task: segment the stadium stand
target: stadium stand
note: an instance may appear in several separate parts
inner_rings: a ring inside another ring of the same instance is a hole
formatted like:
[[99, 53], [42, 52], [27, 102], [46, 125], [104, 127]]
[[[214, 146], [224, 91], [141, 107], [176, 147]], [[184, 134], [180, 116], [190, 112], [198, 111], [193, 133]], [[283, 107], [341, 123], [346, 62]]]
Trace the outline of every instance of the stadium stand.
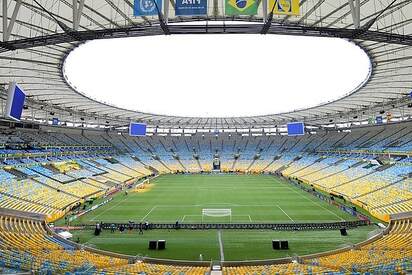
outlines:
[[[375, 270], [383, 272], [403, 272], [410, 267], [412, 222], [409, 218], [390, 221], [392, 215], [412, 211], [411, 175], [412, 171], [409, 142], [412, 136], [407, 133], [406, 128], [395, 124], [378, 131], [365, 126], [352, 130], [352, 136], [342, 133], [320, 134], [295, 138], [281, 136], [249, 137], [224, 133], [218, 138], [213, 134], [192, 135], [188, 137], [174, 137], [170, 140], [163, 137], [149, 136], [141, 138], [124, 137], [117, 135], [100, 136], [89, 134], [80, 139], [75, 134], [61, 133], [50, 134], [45, 132], [20, 131], [16, 136], [8, 134], [8, 140], [19, 140], [20, 147], [13, 149], [2, 149], [2, 162], [0, 170], [0, 208], [43, 214], [46, 221], [53, 221], [60, 218], [73, 207], [90, 198], [98, 198], [118, 187], [152, 174], [186, 172], [198, 173], [211, 171], [213, 159], [219, 157], [222, 171], [236, 173], [273, 173], [314, 186], [324, 191], [338, 195], [365, 209], [377, 218], [390, 223], [389, 232], [372, 242], [327, 255], [309, 258], [302, 257], [298, 262], [224, 267], [223, 274], [250, 274], [344, 272], [367, 272]], [[56, 239], [47, 230], [43, 221], [3, 215], [1, 219], [2, 253], [2, 266], [20, 270], [31, 270], [56, 272], [89, 270], [101, 274], [145, 273], [150, 274], [168, 273], [175, 274], [207, 274], [208, 267], [157, 264], [143, 261], [129, 264], [128, 260], [109, 256], [79, 248]], [[28, 147], [35, 135], [43, 142], [34, 149]], [[403, 145], [388, 147], [398, 135], [403, 137]], [[23, 242], [29, 243], [29, 250], [24, 247]], [[3, 146], [10, 147], [6, 140]], [[77, 140], [81, 140], [86, 143], [82, 145]]]
[[[115, 255], [101, 254], [96, 250], [90, 251], [86, 248], [82, 248], [76, 244], [68, 242], [54, 235], [45, 227], [45, 223], [37, 217], [32, 217], [23, 213], [2, 211], [0, 218], [0, 235], [3, 241], [0, 243], [2, 264], [18, 270], [30, 270], [43, 273], [52, 272], [87, 272], [87, 274], [134, 274], [138, 273], [153, 274], [208, 274], [209, 266], [184, 266], [165, 264], [158, 264], [139, 261], [133, 264], [127, 259]], [[296, 262], [276, 264], [232, 266], [226, 263], [222, 274], [285, 274], [296, 273], [313, 274], [327, 272], [339, 272], [339, 274], [374, 271], [391, 273], [396, 272], [403, 273], [411, 267], [412, 251], [412, 221], [410, 217], [394, 219], [385, 232], [365, 242], [352, 247], [316, 255], [303, 257]]]
[[[19, 141], [20, 148], [10, 149], [3, 149], [3, 164], [0, 170], [0, 181], [8, 183], [2, 185], [0, 192], [11, 202], [15, 200], [24, 200], [26, 205], [32, 203], [43, 213], [50, 213], [54, 209], [64, 211], [67, 206], [87, 197], [98, 197], [116, 185], [154, 173], [166, 173], [182, 171], [191, 172], [211, 171], [214, 154], [219, 157], [222, 171], [247, 173], [280, 173], [286, 177], [296, 179], [328, 192], [343, 196], [348, 200], [370, 212], [378, 218], [389, 221], [389, 214], [412, 210], [412, 197], [410, 181], [412, 170], [412, 162], [409, 156], [410, 122], [390, 125], [384, 129], [377, 130], [371, 126], [354, 128], [351, 133], [328, 133], [292, 138], [284, 136], [249, 136], [221, 133], [218, 138], [213, 134], [195, 134], [188, 136], [174, 136], [168, 139], [163, 136], [149, 136], [141, 138], [126, 137], [122, 135], [111, 135], [101, 136], [93, 134], [81, 135], [70, 133], [53, 133], [38, 131], [19, 131], [15, 133], [4, 133], [4, 146], [10, 146], [9, 140]], [[44, 142], [34, 150], [28, 148], [35, 137]], [[397, 137], [402, 137], [404, 146], [397, 143], [396, 152], [391, 145]], [[55, 194], [56, 202], [46, 200], [47, 194]]]
[[336, 251], [325, 253], [321, 253], [323, 256], [307, 256], [297, 261], [291, 263], [269, 264], [252, 265], [230, 266], [224, 267], [223, 274], [368, 274], [368, 272], [373, 272], [381, 274], [402, 274], [411, 269], [412, 261], [412, 222], [411, 218], [402, 218], [397, 220], [392, 221], [386, 232], [367, 241], [350, 248], [341, 249], [341, 251]]

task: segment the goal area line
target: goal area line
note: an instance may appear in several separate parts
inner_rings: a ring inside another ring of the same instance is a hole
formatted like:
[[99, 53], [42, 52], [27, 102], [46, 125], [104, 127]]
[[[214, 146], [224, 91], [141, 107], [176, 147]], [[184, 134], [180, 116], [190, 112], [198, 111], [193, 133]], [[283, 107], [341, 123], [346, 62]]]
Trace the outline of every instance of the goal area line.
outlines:
[[[203, 215], [199, 214], [187, 214], [189, 215], [184, 215], [180, 221], [183, 222], [185, 221], [186, 217], [200, 217], [199, 221], [201, 221]], [[233, 217], [231, 218], [236, 217], [247, 217], [249, 220], [249, 222], [253, 222], [253, 221], [250, 215], [230, 215]], [[222, 218], [227, 219], [228, 216], [223, 216], [225, 217], [211, 217], [211, 219]], [[233, 222], [236, 222], [234, 221], [233, 220], [232, 218], [232, 221]]]

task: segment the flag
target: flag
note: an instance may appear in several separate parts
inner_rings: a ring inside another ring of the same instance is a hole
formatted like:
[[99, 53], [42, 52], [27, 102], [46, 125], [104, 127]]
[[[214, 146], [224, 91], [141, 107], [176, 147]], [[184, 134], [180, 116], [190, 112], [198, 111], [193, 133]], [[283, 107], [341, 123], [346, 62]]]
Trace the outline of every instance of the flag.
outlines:
[[[158, 8], [161, 12], [162, 10], [162, 0], [141, 0], [134, 0], [134, 16], [151, 16], [158, 15]], [[155, 1], [156, 1], [156, 3], [155, 5]], [[157, 9], [156, 6], [157, 3]]]
[[225, 14], [230, 16], [233, 15], [256, 15], [258, 6], [257, 0], [225, 0]]
[[175, 9], [175, 15], [178, 16], [190, 16], [203, 15], [207, 15], [207, 0], [176, 0]]
[[300, 7], [299, 0], [269, 0], [269, 12], [273, 11], [274, 14], [283, 15], [292, 15], [299, 16], [300, 14]]

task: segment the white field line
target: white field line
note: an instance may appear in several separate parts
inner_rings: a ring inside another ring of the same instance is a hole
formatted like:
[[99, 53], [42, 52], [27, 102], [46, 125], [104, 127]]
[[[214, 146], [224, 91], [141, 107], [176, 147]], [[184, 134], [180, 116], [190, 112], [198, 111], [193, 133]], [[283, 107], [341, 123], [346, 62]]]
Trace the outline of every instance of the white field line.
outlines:
[[220, 261], [224, 261], [224, 254], [223, 243], [221, 235], [221, 230], [219, 230], [217, 231], [218, 235], [219, 248], [220, 252]]
[[150, 214], [153, 210], [157, 208], [157, 205], [156, 205], [154, 206], [153, 206], [147, 214], [142, 218], [141, 219], [140, 221], [144, 221]]
[[305, 196], [304, 196], [292, 188], [288, 187], [291, 190], [300, 196], [306, 199], [307, 200], [311, 201], [311, 202], [327, 211], [332, 214], [338, 218], [342, 221], [346, 221], [341, 217], [339, 216], [335, 213], [321, 205], [317, 202], [308, 198]]
[[219, 205], [223, 206], [228, 207], [226, 206], [241, 207], [272, 207], [275, 205], [271, 204], [241, 204], [221, 203], [214, 203], [212, 204], [203, 204], [183, 205], [156, 205], [157, 208], [165, 207], [170, 208], [178, 208], [197, 207], [202, 207], [221, 206]]
[[[202, 217], [202, 215], [190, 214], [188, 215], [184, 215], [181, 221], [182, 223], [186, 218], [187, 217]], [[252, 219], [250, 215], [232, 215], [232, 217], [248, 217], [249, 221], [252, 222]], [[232, 221], [233, 223], [233, 220]]]
[[290, 219], [294, 224], [296, 222], [282, 209], [279, 205], [275, 205]]
[[105, 210], [99, 214], [95, 216], [91, 219], [89, 220], [92, 221], [97, 221], [96, 218], [102, 215], [108, 211], [116, 207], [126, 200], [127, 200], [128, 196], [125, 196], [124, 199], [121, 200], [116, 204]]

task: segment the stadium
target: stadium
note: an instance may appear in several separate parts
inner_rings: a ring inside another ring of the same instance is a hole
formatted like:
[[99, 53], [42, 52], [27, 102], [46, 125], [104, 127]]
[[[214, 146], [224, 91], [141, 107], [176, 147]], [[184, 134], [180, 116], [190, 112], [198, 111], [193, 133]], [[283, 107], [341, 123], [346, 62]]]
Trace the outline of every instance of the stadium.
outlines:
[[1, 0], [0, 80], [1, 102], [0, 135], [0, 274], [194, 274], [198, 275], [267, 274], [411, 274], [412, 267], [412, 0], [93, 0]]

